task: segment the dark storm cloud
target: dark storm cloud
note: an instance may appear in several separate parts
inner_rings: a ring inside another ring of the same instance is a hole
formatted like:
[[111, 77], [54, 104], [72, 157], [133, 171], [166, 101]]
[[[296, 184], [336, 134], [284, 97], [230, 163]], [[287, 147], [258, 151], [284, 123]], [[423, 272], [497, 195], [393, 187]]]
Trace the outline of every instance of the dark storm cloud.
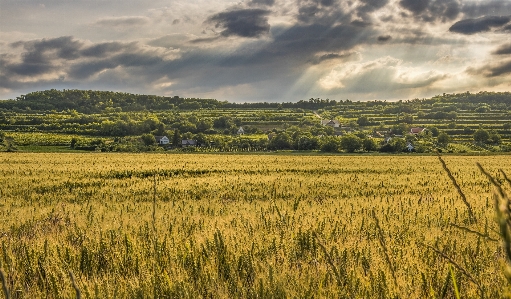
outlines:
[[327, 7], [329, 7], [332, 6], [335, 2], [336, 4], [336, 0], [320, 0], [321, 5]]
[[47, 73], [53, 70], [53, 66], [51, 64], [47, 63], [35, 63], [25, 62], [23, 63], [11, 64], [6, 67], [6, 69], [9, 73], [17, 75], [26, 76], [33, 76], [42, 74]]
[[386, 42], [392, 39], [393, 38], [389, 35], [384, 35], [382, 36], [378, 36], [377, 40], [380, 42]]
[[360, 2], [364, 4], [358, 8], [357, 11], [358, 16], [364, 19], [366, 19], [367, 18], [369, 13], [373, 12], [382, 8], [388, 4], [390, 0], [360, 0]]
[[400, 0], [399, 5], [409, 11], [415, 16], [426, 22], [433, 22], [440, 21], [444, 22], [448, 21], [453, 20], [460, 14], [462, 8], [460, 0]]
[[298, 13], [297, 17], [298, 21], [308, 24], [316, 23], [327, 24], [331, 24], [336, 21], [340, 21], [347, 18], [346, 14], [342, 10], [337, 4], [337, 0], [298, 0]]
[[252, 0], [249, 2], [249, 6], [260, 5], [269, 6], [273, 6], [275, 4], [275, 0]]
[[74, 79], [86, 79], [102, 71], [119, 67], [130, 67], [134, 68], [141, 67], [150, 67], [160, 63], [164, 60], [156, 53], [138, 51], [139, 53], [134, 52], [130, 53], [120, 53], [106, 59], [96, 60], [88, 60], [72, 65], [69, 71], [69, 75]]
[[493, 54], [500, 55], [502, 55], [511, 54], [511, 44], [506, 44], [501, 46], [497, 49], [497, 50], [493, 52]]
[[452, 25], [449, 29], [449, 31], [468, 35], [473, 34], [480, 32], [484, 32], [489, 31], [493, 28], [501, 27], [505, 25], [511, 21], [511, 16], [486, 16], [481, 18], [471, 19], [467, 19], [459, 21]]
[[82, 43], [73, 39], [73, 38], [69, 36], [63, 37], [30, 41], [22, 41], [16, 42], [11, 44], [12, 48], [21, 47], [27, 52], [23, 52], [29, 57], [41, 56], [45, 53], [52, 51], [56, 51], [55, 53], [58, 58], [67, 59], [73, 59], [79, 57], [78, 50], [82, 47]]
[[430, 0], [402, 0], [398, 3], [404, 8], [405, 8], [410, 11], [416, 15], [418, 15], [426, 10], [430, 3]]
[[32, 76], [47, 73], [54, 69], [53, 61], [57, 59], [73, 60], [79, 58], [79, 49], [83, 46], [81, 42], [72, 39], [72, 37], [61, 37], [57, 38], [28, 41], [21, 41], [10, 44], [12, 48], [22, 48], [21, 58], [21, 62], [5, 62], [4, 67], [7, 73], [12, 75], [27, 76]]
[[215, 37], [199, 38], [191, 40], [190, 39], [190, 44], [210, 43], [220, 39], [222, 37], [216, 36]]
[[368, 27], [372, 25], [370, 22], [366, 22], [359, 20], [355, 20], [349, 23], [351, 24], [351, 25], [359, 27]]
[[103, 57], [108, 55], [109, 54], [121, 51], [122, 49], [126, 47], [126, 44], [125, 44], [118, 42], [110, 42], [106, 43], [102, 43], [98, 44], [82, 49], [80, 52], [81, 55], [91, 57]]
[[104, 70], [119, 67], [127, 67], [134, 68], [151, 66], [163, 62], [162, 54], [155, 51], [144, 49], [136, 43], [111, 42], [94, 44], [85, 46], [83, 42], [68, 36], [50, 39], [14, 42], [10, 45], [15, 49], [22, 48], [22, 52], [18, 55], [2, 55], [0, 62], [0, 75], [11, 77], [35, 77], [56, 72], [65, 73], [73, 79], [84, 79]]
[[495, 77], [504, 75], [509, 74], [511, 73], [511, 61], [505, 61], [507, 62], [503, 62], [499, 65], [491, 67], [488, 70], [489, 72], [487, 76], [490, 77]]
[[270, 26], [268, 22], [268, 16], [270, 12], [268, 10], [258, 9], [241, 9], [239, 10], [233, 10], [219, 13], [210, 17], [207, 22], [214, 24], [216, 28], [222, 28], [221, 35], [226, 37], [230, 36], [253, 37], [258, 37], [268, 33], [270, 29]]
[[[353, 54], [351, 50], [359, 45], [374, 42], [374, 36], [378, 35], [372, 26], [356, 26], [350, 24], [352, 16], [344, 11], [337, 1], [327, 0], [297, 0], [298, 10], [295, 25], [266, 27], [268, 11], [262, 10], [257, 11], [256, 18], [245, 18], [246, 11], [253, 15], [252, 10], [233, 10], [217, 14], [209, 18], [207, 22], [216, 24], [224, 29], [221, 35], [252, 36], [262, 32], [267, 33], [270, 38], [261, 40], [249, 40], [232, 51], [225, 52], [212, 50], [196, 51], [185, 53], [178, 59], [154, 67], [154, 74], [172, 81], [172, 89], [209, 91], [224, 87], [234, 87], [240, 85], [265, 86], [265, 95], [287, 89], [296, 89], [295, 83], [311, 65], [317, 65], [328, 61], [352, 59]], [[247, 30], [252, 34], [236, 32], [230, 26], [235, 25], [239, 15], [243, 16], [241, 27], [252, 28], [263, 18], [265, 26], [256, 26], [256, 30]], [[364, 3], [380, 6], [386, 1], [366, 1]], [[212, 43], [214, 40], [207, 38], [191, 42], [195, 43], [205, 41]]]
[[334, 60], [344, 60], [349, 59], [354, 56], [356, 56], [356, 53], [352, 52], [348, 52], [350, 53], [344, 53], [340, 54], [336, 53], [332, 53], [324, 54], [314, 58], [310, 62], [315, 65], [319, 64], [325, 61]]
[[71, 67], [68, 74], [72, 79], [85, 79], [90, 77], [97, 73], [107, 69], [111, 69], [116, 67], [117, 65], [112, 62], [108, 60], [101, 60], [97, 61], [90, 62], [90, 61], [76, 64]]
[[329, 25], [313, 24], [311, 25], [296, 25], [286, 30], [275, 38], [273, 42], [267, 46], [263, 52], [264, 56], [273, 55], [278, 55], [303, 58], [309, 58], [317, 53], [326, 52], [334, 52], [352, 49], [355, 45], [367, 43], [368, 35], [373, 32], [371, 28], [364, 28], [348, 25]]
[[[295, 83], [299, 80], [311, 65], [315, 65], [332, 60], [347, 60], [352, 59], [350, 52], [356, 46], [374, 42], [375, 30], [369, 27], [363, 28], [350, 25], [316, 24], [306, 24], [298, 23], [291, 27], [279, 26], [273, 26], [269, 35], [272, 39], [256, 40], [249, 40], [234, 50], [226, 52], [210, 48], [200, 51], [194, 51], [183, 53], [178, 59], [151, 66], [151, 73], [157, 78], [166, 78], [171, 81], [173, 90], [193, 90], [197, 92], [209, 92], [221, 89], [225, 87], [234, 88], [238, 86], [250, 86], [254, 88], [264, 88], [265, 92], [259, 96], [281, 95], [282, 90], [301, 89], [306, 86], [296, 87]], [[307, 83], [314, 84], [315, 80]]]
[[486, 0], [488, 1], [465, 2], [462, 7], [462, 12], [466, 18], [477, 18], [482, 16], [493, 15], [511, 15], [511, 2], [507, 1], [497, 0]]

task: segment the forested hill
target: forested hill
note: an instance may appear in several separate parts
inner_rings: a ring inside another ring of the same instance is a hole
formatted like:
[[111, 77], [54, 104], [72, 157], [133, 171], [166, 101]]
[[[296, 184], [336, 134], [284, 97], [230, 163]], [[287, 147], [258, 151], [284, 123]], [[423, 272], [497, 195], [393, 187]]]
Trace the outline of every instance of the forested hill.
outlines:
[[511, 106], [511, 92], [490, 92], [445, 94], [426, 99], [417, 99], [395, 102], [380, 101], [356, 102], [348, 100], [340, 101], [325, 99], [313, 98], [296, 102], [276, 103], [261, 102], [253, 103], [231, 103], [214, 99], [183, 98], [178, 96], [168, 97], [152, 95], [144, 95], [107, 91], [77, 90], [52, 90], [39, 91], [20, 96], [15, 99], [0, 101], [0, 109], [16, 109], [37, 111], [54, 110], [60, 111], [65, 110], [75, 110], [82, 113], [96, 113], [109, 110], [126, 111], [159, 110], [176, 109], [190, 110], [203, 108], [207, 109], [222, 108], [288, 108], [319, 109], [341, 105], [355, 105], [359, 108], [370, 107], [380, 105], [399, 112], [419, 108], [423, 105], [450, 104], [453, 108], [466, 109], [474, 108], [486, 103], [490, 108], [505, 109]]

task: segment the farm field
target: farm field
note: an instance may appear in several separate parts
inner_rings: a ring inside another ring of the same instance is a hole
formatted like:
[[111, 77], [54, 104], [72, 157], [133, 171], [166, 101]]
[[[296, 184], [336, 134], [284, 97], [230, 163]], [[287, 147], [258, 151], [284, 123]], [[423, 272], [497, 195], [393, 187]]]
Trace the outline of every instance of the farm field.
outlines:
[[473, 218], [436, 156], [386, 155], [326, 155], [320, 156], [256, 154], [237, 155], [232, 154], [0, 153], [0, 265], [12, 298], [74, 298], [78, 289], [82, 298], [456, 298], [456, 291], [464, 298], [501, 298], [507, 284], [504, 274], [505, 257], [496, 221], [492, 185], [476, 166], [477, 161], [509, 191], [510, 187], [498, 169], [511, 175], [511, 156], [443, 156], [444, 160], [464, 193], [473, 213]]

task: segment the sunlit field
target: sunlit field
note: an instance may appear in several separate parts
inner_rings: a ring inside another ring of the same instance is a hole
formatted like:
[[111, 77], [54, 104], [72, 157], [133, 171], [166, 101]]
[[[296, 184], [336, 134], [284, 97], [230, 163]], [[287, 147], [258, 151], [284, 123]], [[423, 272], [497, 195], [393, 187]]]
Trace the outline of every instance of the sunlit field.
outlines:
[[494, 187], [475, 165], [477, 161], [507, 189], [511, 189], [499, 169], [511, 176], [511, 156], [448, 156], [442, 157], [465, 195], [473, 217], [436, 156], [383, 155], [379, 156], [352, 156], [169, 154], [38, 154], [0, 153], [0, 267], [5, 275], [5, 284], [12, 298], [76, 298], [80, 292], [81, 298], [456, 298], [457, 292], [464, 298], [500, 298], [507, 284], [504, 274], [505, 257], [495, 219]]

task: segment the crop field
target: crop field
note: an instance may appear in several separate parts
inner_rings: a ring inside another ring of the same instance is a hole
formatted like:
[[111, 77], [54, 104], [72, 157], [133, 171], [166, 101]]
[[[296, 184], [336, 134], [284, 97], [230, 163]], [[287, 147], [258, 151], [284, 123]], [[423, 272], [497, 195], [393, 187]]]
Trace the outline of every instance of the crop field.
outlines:
[[466, 197], [464, 201], [437, 157], [401, 155], [338, 155], [130, 154], [92, 153], [82, 154], [0, 153], [0, 263], [5, 288], [12, 298], [457, 298], [501, 298], [507, 289], [508, 283], [505, 276], [506, 253], [502, 248], [494, 201], [494, 187], [475, 165], [478, 161], [507, 191], [511, 189], [500, 169], [511, 176], [511, 156], [444, 156], [443, 160]]

